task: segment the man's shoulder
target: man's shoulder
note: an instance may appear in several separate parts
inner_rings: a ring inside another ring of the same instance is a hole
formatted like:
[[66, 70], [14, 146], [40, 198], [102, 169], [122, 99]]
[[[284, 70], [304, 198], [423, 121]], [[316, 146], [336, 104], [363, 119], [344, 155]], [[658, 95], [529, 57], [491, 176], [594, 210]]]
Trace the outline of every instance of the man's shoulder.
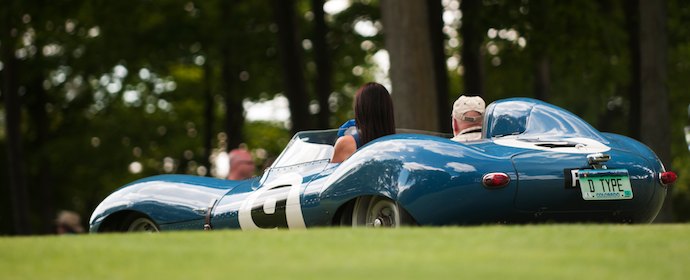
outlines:
[[477, 140], [481, 139], [481, 132], [472, 132], [470, 133], [459, 134], [450, 139], [454, 141], [461, 142]]

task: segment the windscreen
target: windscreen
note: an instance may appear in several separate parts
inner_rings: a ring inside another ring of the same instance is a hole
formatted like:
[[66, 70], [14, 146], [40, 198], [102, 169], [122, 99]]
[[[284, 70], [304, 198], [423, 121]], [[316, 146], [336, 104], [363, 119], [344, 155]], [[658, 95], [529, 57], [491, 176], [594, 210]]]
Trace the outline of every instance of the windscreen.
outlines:
[[337, 136], [337, 130], [324, 130], [322, 131], [310, 131], [297, 133], [292, 139], [271, 167], [274, 168], [287, 166], [320, 160], [330, 159], [334, 152], [333, 145]]

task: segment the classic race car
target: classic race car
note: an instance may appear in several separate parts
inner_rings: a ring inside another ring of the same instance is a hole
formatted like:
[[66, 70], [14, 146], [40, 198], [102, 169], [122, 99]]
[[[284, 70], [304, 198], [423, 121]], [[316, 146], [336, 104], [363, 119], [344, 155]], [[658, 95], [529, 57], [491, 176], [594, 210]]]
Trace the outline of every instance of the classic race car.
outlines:
[[90, 232], [127, 231], [146, 231], [224, 228], [255, 229], [294, 228], [333, 226], [396, 227], [402, 225], [449, 225], [552, 222], [602, 222], [647, 223], [653, 220], [661, 208], [669, 186], [677, 179], [675, 173], [667, 171], [654, 152], [639, 142], [627, 137], [598, 131], [577, 116], [561, 108], [534, 99], [514, 98], [494, 102], [487, 107], [482, 140], [460, 143], [441, 137], [416, 133], [400, 133], [380, 138], [360, 148], [347, 160], [339, 164], [329, 163], [338, 130], [310, 131], [297, 133], [273, 164], [262, 176], [242, 181], [235, 181], [184, 175], [162, 175], [143, 179], [124, 186], [107, 197], [94, 211], [90, 220]]

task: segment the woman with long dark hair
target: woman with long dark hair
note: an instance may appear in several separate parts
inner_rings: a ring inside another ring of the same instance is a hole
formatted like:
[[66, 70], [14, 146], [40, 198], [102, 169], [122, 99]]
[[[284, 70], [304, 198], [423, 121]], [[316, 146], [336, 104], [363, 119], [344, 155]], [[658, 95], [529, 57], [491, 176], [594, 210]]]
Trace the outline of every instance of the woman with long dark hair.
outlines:
[[365, 84], [359, 88], [355, 96], [354, 108], [357, 133], [353, 135], [346, 135], [339, 138], [336, 142], [334, 149], [334, 154], [331, 162], [336, 163], [342, 162], [349, 157], [360, 147], [380, 137], [395, 133], [395, 126], [393, 105], [391, 97], [385, 87], [380, 84], [374, 82]]

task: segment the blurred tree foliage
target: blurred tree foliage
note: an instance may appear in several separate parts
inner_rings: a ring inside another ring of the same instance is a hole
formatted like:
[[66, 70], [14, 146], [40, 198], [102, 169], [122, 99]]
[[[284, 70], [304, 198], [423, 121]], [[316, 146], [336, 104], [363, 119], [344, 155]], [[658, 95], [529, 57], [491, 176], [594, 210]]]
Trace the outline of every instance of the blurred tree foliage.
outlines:
[[[141, 1], [71, 0], [0, 0], [3, 11], [0, 23], [0, 54], [7, 50], [18, 61], [15, 69], [5, 55], [0, 60], [0, 72], [15, 74], [21, 105], [21, 140], [23, 144], [25, 187], [29, 195], [29, 220], [33, 233], [49, 233], [57, 209], [77, 210], [86, 221], [96, 205], [109, 193], [129, 181], [151, 175], [165, 173], [212, 174], [207, 155], [228, 150], [241, 142], [251, 149], [259, 167], [280, 152], [290, 137], [290, 123], [246, 121], [242, 104], [269, 100], [283, 93], [276, 24], [272, 14], [272, 1], [176, 0]], [[485, 72], [484, 96], [487, 101], [516, 96], [540, 97], [574, 112], [601, 130], [629, 134], [631, 63], [624, 0], [592, 1], [533, 1], [483, 0], [477, 20], [484, 31], [480, 46]], [[325, 13], [325, 42], [332, 67], [331, 92], [325, 109], [317, 94], [317, 32], [312, 5], [319, 1], [295, 0], [296, 35], [303, 52], [305, 94], [312, 119], [323, 109], [329, 112], [327, 123], [333, 128], [352, 116], [352, 94], [365, 81], [382, 79], [374, 58], [384, 48], [378, 1], [353, 0], [345, 10], [334, 14]], [[687, 24], [690, 20], [690, 5], [685, 1], [667, 0], [668, 55], [668, 88], [670, 103], [673, 162], [667, 163], [681, 176], [674, 188], [675, 213], [678, 220], [690, 220], [690, 184], [690, 160], [681, 129], [687, 122], [690, 46]], [[459, 1], [443, 0], [444, 39], [449, 77], [449, 104], [464, 90], [462, 44], [459, 32], [463, 17]], [[13, 226], [8, 171], [8, 148], [0, 149], [0, 234], [18, 233]], [[7, 147], [7, 103], [0, 103], [0, 144]], [[370, 26], [370, 32], [355, 31], [357, 26]]]
[[668, 1], [667, 9], [668, 13], [668, 61], [668, 88], [671, 107], [671, 137], [672, 141], [671, 152], [673, 160], [670, 164], [680, 177], [674, 187], [674, 212], [678, 221], [690, 221], [690, 173], [690, 147], [684, 142], [683, 127], [690, 125], [690, 112], [688, 108], [690, 104], [690, 96], [688, 92], [689, 82], [687, 78], [690, 73], [690, 39], [690, 30], [687, 29], [687, 25], [690, 21], [690, 6], [687, 2], [679, 0]]
[[[8, 69], [7, 59], [0, 59], [3, 71], [14, 70], [21, 98], [21, 134], [24, 148], [26, 188], [30, 197], [28, 218], [34, 233], [50, 233], [55, 213], [60, 209], [76, 210], [87, 220], [90, 213], [105, 196], [123, 184], [142, 177], [163, 173], [211, 174], [206, 164], [210, 150], [222, 152], [237, 145], [227, 145], [231, 138], [244, 143], [253, 151], [258, 166], [279, 153], [290, 138], [289, 124], [244, 121], [243, 100], [256, 102], [268, 100], [283, 92], [276, 45], [277, 26], [271, 14], [271, 3], [264, 1], [104, 1], [64, 0], [55, 2], [2, 0], [2, 7], [15, 7], [3, 14], [1, 30], [13, 37], [2, 37], [0, 48], [11, 50], [19, 63], [19, 69]], [[327, 42], [333, 56], [335, 73], [346, 73], [332, 78], [334, 88], [329, 98], [330, 125], [334, 126], [351, 116], [351, 100], [354, 89], [365, 80], [372, 79], [367, 73], [351, 74], [353, 67], [367, 68], [375, 47], [363, 50], [359, 43], [367, 39], [378, 45], [382, 38], [365, 38], [352, 32], [354, 22], [365, 18], [375, 19], [379, 16], [376, 7], [355, 3], [348, 11], [335, 16], [327, 15]], [[300, 42], [306, 54], [307, 100], [318, 104], [313, 88], [316, 72], [312, 50], [307, 46], [313, 32], [311, 8], [306, 1], [297, 1], [296, 10]], [[18, 233], [12, 224], [10, 189], [6, 188], [8, 159], [6, 148], [0, 151], [1, 174], [0, 233]], [[0, 107], [0, 143], [7, 144], [4, 101]], [[211, 147], [205, 147], [205, 135], [211, 135]], [[210, 115], [203, 112], [208, 109], [210, 99]]]

